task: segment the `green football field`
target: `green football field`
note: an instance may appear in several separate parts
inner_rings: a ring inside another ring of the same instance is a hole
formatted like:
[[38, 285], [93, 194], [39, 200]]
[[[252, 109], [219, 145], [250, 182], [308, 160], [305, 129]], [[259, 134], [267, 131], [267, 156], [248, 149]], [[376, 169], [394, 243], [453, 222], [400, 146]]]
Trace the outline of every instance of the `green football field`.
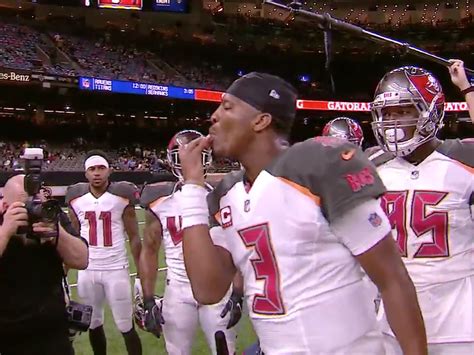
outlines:
[[[122, 336], [116, 328], [110, 311], [106, 305], [105, 320], [104, 324], [107, 340], [107, 353], [110, 355], [127, 355]], [[237, 349], [237, 353], [241, 352], [250, 345], [255, 342], [256, 338], [252, 327], [248, 318], [244, 315], [237, 326], [238, 332]], [[166, 354], [163, 338], [158, 339], [151, 335], [137, 328], [142, 343], [144, 355], [151, 355]], [[87, 332], [75, 337], [74, 346], [76, 355], [93, 355], [92, 350], [90, 346]], [[199, 328], [196, 336], [193, 348], [193, 354], [210, 354], [208, 347], [202, 332]], [[156, 294], [163, 295], [164, 286], [165, 272], [160, 272], [157, 283]], [[143, 229], [144, 215], [143, 210], [137, 210], [140, 232], [141, 234]], [[77, 277], [77, 271], [73, 270], [69, 272], [68, 279], [70, 284], [75, 284]], [[165, 267], [165, 262], [162, 249], [159, 256], [160, 267]], [[135, 273], [135, 266], [129, 252], [130, 260], [130, 272]], [[78, 300], [75, 286], [72, 288], [72, 298]], [[134, 277], [131, 277], [131, 289], [133, 286]]]

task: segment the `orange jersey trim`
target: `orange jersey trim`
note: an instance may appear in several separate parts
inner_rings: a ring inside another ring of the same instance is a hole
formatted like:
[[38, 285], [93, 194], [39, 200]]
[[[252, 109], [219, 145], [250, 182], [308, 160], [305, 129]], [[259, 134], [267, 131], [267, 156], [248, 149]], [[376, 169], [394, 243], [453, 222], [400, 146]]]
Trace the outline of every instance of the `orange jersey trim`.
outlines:
[[279, 180], [289, 185], [308, 197], [312, 200], [319, 206], [321, 205], [321, 198], [318, 196], [312, 193], [309, 189], [283, 177], [278, 177]]
[[474, 174], [474, 167], [471, 167], [463, 163], [456, 160], [454, 160], [457, 165], [458, 163], [458, 165], [466, 170], [472, 174]]
[[214, 217], [219, 224], [220, 225], [222, 225], [220, 213], [220, 211], [218, 211], [214, 216]]

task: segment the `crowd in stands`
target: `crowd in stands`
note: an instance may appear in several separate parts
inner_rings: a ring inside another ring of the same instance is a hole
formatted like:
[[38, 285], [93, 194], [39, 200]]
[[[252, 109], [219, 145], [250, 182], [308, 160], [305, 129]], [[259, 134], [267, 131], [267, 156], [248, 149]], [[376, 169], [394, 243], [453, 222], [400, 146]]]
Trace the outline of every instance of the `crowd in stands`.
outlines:
[[36, 45], [39, 43], [40, 39], [39, 33], [29, 27], [15, 24], [0, 22], [0, 66], [6, 68], [31, 70], [41, 68], [42, 63], [37, 54]]
[[72, 60], [78, 64], [77, 74], [84, 75], [121, 80], [156, 82], [158, 79], [158, 70], [150, 65], [148, 61], [152, 56], [150, 53], [139, 51], [135, 48], [123, 45], [115, 46], [108, 43], [107, 37], [99, 38], [94, 41], [84, 38], [63, 34], [52, 35], [56, 43], [60, 43], [63, 52]]
[[[67, 76], [93, 76], [108, 79], [130, 80], [222, 90], [234, 79], [248, 71], [262, 69], [281, 73], [287, 78], [293, 78], [294, 83], [303, 93], [315, 96], [321, 91], [328, 91], [329, 87], [322, 84], [324, 73], [318, 76], [315, 61], [309, 69], [303, 67], [296, 60], [293, 66], [287, 59], [297, 50], [310, 53], [320, 64], [324, 63], [322, 32], [317, 28], [306, 23], [292, 22], [290, 27], [278, 20], [238, 15], [221, 14], [215, 16], [214, 27], [202, 29], [205, 35], [195, 37], [193, 41], [180, 39], [178, 28], [173, 35], [156, 32], [153, 37], [139, 43], [127, 37], [131, 33], [123, 33], [112, 29], [100, 32], [71, 30], [66, 24], [60, 26], [43, 23], [39, 26], [33, 23], [21, 24], [12, 19], [0, 19], [0, 68], [22, 69]], [[424, 48], [437, 53], [444, 50], [469, 52], [474, 45], [474, 38], [467, 34], [474, 28], [471, 14], [460, 21], [438, 19], [432, 22], [404, 22], [377, 24], [367, 22], [365, 18], [349, 18], [352, 22], [399, 38], [409, 38], [416, 44], [423, 40]], [[348, 40], [334, 41], [334, 52], [343, 56], [373, 51], [381, 46], [372, 46], [366, 41], [351, 41], [351, 46], [347, 46]], [[313, 70], [307, 83], [297, 80], [297, 72]], [[228, 43], [216, 42], [216, 37], [228, 39]], [[258, 59], [261, 55], [266, 56], [266, 60]]]
[[[149, 171], [155, 173], [162, 173], [169, 170], [165, 149], [159, 149], [143, 146], [136, 144], [118, 149], [113, 149], [103, 144], [94, 144], [86, 142], [82, 138], [78, 138], [74, 143], [68, 146], [49, 144], [43, 141], [35, 142], [0, 142], [0, 171], [18, 171], [22, 169], [21, 155], [25, 147], [38, 147], [43, 149], [44, 156], [43, 167], [43, 171], [84, 171], [84, 161], [87, 151], [93, 149], [102, 148], [111, 162], [111, 170], [116, 171]], [[210, 171], [219, 173], [241, 168], [238, 164], [224, 159], [220, 159], [213, 162]]]

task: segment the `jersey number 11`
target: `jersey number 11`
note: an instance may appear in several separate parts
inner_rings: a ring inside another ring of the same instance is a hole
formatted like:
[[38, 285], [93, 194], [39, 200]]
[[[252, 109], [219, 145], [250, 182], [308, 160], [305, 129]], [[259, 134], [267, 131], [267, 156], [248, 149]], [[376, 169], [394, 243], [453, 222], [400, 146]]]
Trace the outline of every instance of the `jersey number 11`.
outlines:
[[[103, 247], [112, 247], [112, 220], [110, 211], [103, 212], [99, 213], [99, 219], [102, 220], [103, 232]], [[86, 211], [85, 214], [85, 218], [89, 223], [89, 246], [97, 246], [97, 220], [95, 211]]]

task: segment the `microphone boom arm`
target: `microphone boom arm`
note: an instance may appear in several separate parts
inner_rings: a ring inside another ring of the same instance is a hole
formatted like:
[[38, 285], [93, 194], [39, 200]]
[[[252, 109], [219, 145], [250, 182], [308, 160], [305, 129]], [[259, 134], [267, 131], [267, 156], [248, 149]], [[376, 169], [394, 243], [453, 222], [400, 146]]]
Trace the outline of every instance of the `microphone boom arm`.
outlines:
[[[324, 15], [301, 9], [301, 4], [297, 2], [294, 2], [288, 6], [269, 0], [265, 0], [264, 4], [272, 5], [280, 9], [292, 12], [293, 14], [315, 20], [322, 28], [329, 28], [348, 33], [355, 36], [370, 40], [377, 43], [384, 44], [388, 44], [402, 50], [407, 54], [411, 54], [416, 56], [447, 67], [451, 66], [452, 63], [448, 60], [411, 45], [406, 42], [401, 42], [396, 40], [364, 29], [358, 26], [333, 18], [327, 12]], [[465, 68], [466, 74], [474, 75], [474, 70]]]

